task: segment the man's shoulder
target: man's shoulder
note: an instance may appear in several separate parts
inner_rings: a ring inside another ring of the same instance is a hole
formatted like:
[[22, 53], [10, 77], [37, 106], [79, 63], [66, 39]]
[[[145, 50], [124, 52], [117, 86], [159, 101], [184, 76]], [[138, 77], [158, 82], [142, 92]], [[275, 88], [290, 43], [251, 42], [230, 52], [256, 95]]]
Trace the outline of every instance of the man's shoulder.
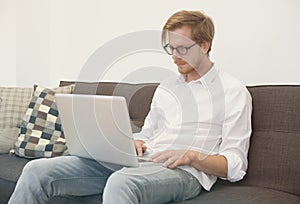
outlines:
[[222, 82], [222, 84], [225, 96], [225, 99], [230, 101], [231, 100], [236, 100], [237, 98], [241, 99], [243, 98], [248, 101], [251, 101], [251, 96], [245, 84], [233, 76], [225, 72], [220, 72], [219, 75]]
[[221, 72], [220, 70], [219, 74], [224, 90], [228, 90], [226, 91], [233, 90], [246, 90], [246, 88], [245, 84], [235, 77], [225, 72]]

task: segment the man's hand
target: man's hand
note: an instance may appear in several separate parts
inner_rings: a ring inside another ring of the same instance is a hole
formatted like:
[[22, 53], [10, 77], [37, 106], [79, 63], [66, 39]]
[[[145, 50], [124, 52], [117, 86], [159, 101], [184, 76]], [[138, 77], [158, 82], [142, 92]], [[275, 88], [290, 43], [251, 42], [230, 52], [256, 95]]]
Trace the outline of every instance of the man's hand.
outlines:
[[174, 168], [178, 166], [189, 165], [191, 165], [193, 160], [199, 153], [194, 151], [180, 150], [167, 150], [158, 153], [152, 156], [151, 159], [153, 162], [162, 163], [163, 163], [163, 166], [169, 168]]
[[135, 141], [135, 145], [136, 151], [138, 156], [142, 156], [143, 154], [143, 152], [145, 152], [147, 148], [148, 147], [144, 145], [145, 143], [144, 141], [140, 140], [135, 140], [134, 143]]
[[222, 155], [206, 155], [202, 153], [196, 151], [188, 150], [168, 150], [157, 153], [150, 158], [153, 162], [162, 163], [164, 167], [170, 168], [174, 168], [178, 166], [189, 165], [199, 170], [209, 174], [221, 177], [226, 178], [228, 174], [228, 165], [226, 157]]

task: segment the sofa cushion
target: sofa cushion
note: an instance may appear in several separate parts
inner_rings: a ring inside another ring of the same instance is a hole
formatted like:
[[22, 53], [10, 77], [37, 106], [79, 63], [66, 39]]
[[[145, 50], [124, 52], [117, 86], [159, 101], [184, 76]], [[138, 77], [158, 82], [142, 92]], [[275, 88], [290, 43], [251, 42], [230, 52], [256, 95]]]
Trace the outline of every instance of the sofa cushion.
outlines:
[[57, 156], [62, 155], [66, 148], [65, 141], [55, 99], [55, 92], [64, 93], [71, 93], [74, 86], [61, 87], [54, 90], [49, 89], [37, 86], [31, 101], [25, 114], [20, 128], [20, 134], [15, 144], [14, 150], [17, 155], [23, 157], [30, 158], [53, 157]]
[[[130, 118], [132, 122], [133, 127], [133, 131], [136, 132], [143, 126], [145, 118], [148, 114], [154, 93], [159, 83], [132, 84], [126, 83], [104, 82], [76, 82], [75, 87], [74, 89], [74, 93], [79, 94], [86, 94], [107, 95], [124, 96], [126, 99], [128, 105]], [[59, 86], [64, 86], [74, 84], [75, 82], [69, 81], [61, 81]]]
[[201, 192], [199, 196], [191, 200], [180, 202], [177, 204], [196, 204], [200, 203], [213, 204], [251, 204], [255, 203], [270, 204], [281, 204], [283, 203], [296, 204], [300, 202], [300, 197], [290, 194], [270, 189], [250, 186], [245, 186], [225, 185], [215, 184], [209, 192], [205, 191]]
[[11, 156], [7, 154], [4, 154], [0, 155], [0, 167], [1, 165], [0, 172], [0, 203], [3, 204], [8, 202], [8, 200], [14, 189], [17, 181], [19, 177], [21, 174], [22, 170], [26, 163], [27, 163], [31, 160], [27, 159], [21, 158], [15, 156]]
[[300, 196], [300, 161], [299, 157], [300, 153], [300, 90], [300, 86], [276, 86], [264, 86], [248, 87], [253, 99], [252, 129], [253, 129], [250, 143], [249, 156], [249, 162], [247, 174], [241, 184], [246, 185], [252, 185], [269, 188], [294, 194]]
[[22, 120], [23, 115], [24, 115], [30, 100], [32, 97], [33, 89], [31, 88], [20, 88], [4, 87], [0, 87], [0, 128], [6, 128], [19, 127]]

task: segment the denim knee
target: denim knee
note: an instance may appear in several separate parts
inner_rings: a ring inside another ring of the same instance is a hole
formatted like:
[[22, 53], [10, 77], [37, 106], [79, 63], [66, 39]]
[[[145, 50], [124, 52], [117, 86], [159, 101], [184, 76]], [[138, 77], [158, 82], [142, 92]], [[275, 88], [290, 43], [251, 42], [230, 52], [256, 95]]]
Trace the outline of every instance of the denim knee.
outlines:
[[106, 203], [128, 203], [126, 202], [135, 203], [139, 203], [140, 198], [142, 193], [140, 187], [139, 189], [138, 183], [134, 180], [133, 176], [118, 172], [116, 172], [111, 175], [107, 181], [104, 191], [103, 196], [103, 201]]
[[46, 162], [44, 162], [48, 159], [37, 159], [29, 162], [24, 166], [21, 177], [20, 178], [24, 181], [29, 181], [29, 184], [34, 184], [32, 183], [37, 182], [41, 184], [42, 185], [49, 182], [47, 176], [47, 171], [51, 170], [51, 167], [47, 167]]
[[39, 166], [40, 160], [43, 160], [41, 159], [35, 159], [37, 160], [32, 160], [27, 163], [24, 167], [23, 169], [23, 173], [27, 172], [31, 172], [39, 170], [37, 169], [39, 168], [35, 168]]

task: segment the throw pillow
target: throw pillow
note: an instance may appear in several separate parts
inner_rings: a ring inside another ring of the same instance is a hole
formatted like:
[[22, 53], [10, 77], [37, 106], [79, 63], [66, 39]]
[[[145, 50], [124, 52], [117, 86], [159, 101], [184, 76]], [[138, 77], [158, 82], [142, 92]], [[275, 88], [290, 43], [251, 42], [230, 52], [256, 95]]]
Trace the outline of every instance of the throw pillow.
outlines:
[[55, 100], [55, 93], [73, 93], [74, 85], [69, 86], [61, 87], [52, 90], [47, 88], [44, 88], [40, 86], [36, 86], [33, 96], [29, 104], [27, 111], [24, 116], [21, 125], [18, 138], [15, 144], [14, 148], [15, 154], [21, 157], [32, 158], [53, 157], [62, 155], [67, 148], [57, 107]]
[[30, 101], [32, 97], [33, 89], [31, 88], [8, 87], [0, 87], [0, 128], [11, 128], [20, 127], [21, 122]]

